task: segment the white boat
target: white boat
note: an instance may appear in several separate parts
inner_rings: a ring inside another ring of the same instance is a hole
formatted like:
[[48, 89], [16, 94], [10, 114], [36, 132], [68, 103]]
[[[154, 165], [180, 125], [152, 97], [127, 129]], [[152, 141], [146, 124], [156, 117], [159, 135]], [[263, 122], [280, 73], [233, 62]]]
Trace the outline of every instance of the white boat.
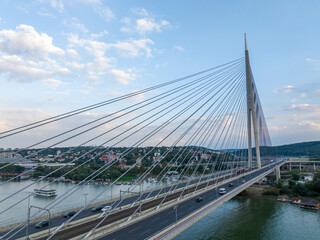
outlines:
[[58, 196], [56, 194], [56, 190], [52, 189], [48, 190], [40, 189], [34, 189], [34, 192], [36, 196], [52, 197]]

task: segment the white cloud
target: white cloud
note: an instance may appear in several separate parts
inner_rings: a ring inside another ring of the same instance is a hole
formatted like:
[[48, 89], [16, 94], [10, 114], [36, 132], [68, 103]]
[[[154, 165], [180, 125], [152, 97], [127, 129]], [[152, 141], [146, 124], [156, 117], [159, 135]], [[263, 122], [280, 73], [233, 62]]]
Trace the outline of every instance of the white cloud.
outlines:
[[25, 61], [21, 58], [19, 56], [13, 55], [11, 56], [3, 56], [3, 57], [0, 61], [0, 73], [3, 73], [8, 74], [9, 79], [14, 80], [21, 82], [30, 82], [35, 80], [44, 79], [52, 76], [53, 74], [52, 72], [46, 71], [38, 68], [34, 66], [35, 64], [34, 62], [30, 61]]
[[175, 46], [174, 48], [177, 50], [182, 51], [182, 52], [185, 51], [183, 47], [181, 46]]
[[80, 39], [78, 35], [76, 34], [70, 34], [68, 38], [69, 43], [70, 41], [71, 46], [77, 46], [84, 47], [88, 52], [96, 57], [100, 57], [104, 56], [105, 52], [108, 47], [108, 46], [106, 43], [99, 41], [88, 39]]
[[124, 70], [113, 69], [108, 72], [110, 73], [114, 76], [116, 81], [124, 85], [126, 85], [130, 82], [129, 81], [135, 80], [136, 76], [132, 71], [133, 70], [129, 69], [128, 72], [122, 71]]
[[320, 60], [310, 59], [312, 58], [306, 58], [306, 61], [312, 64], [319, 70], [320, 68]]
[[151, 39], [147, 38], [148, 39], [142, 39], [136, 40], [132, 39], [125, 41], [118, 41], [117, 43], [109, 44], [106, 46], [109, 48], [114, 48], [126, 55], [128, 56], [135, 57], [140, 56], [144, 54], [147, 56], [145, 57], [152, 57], [150, 45], [153, 45], [153, 41]]
[[64, 20], [64, 24], [70, 27], [81, 31], [85, 33], [89, 32], [88, 31], [88, 30], [85, 26], [84, 24], [79, 23], [77, 19], [76, 18], [72, 18], [69, 20]]
[[46, 80], [41, 80], [50, 88], [56, 89], [58, 87], [64, 83], [60, 80], [54, 79], [44, 79]]
[[130, 11], [132, 14], [140, 16], [145, 17], [149, 16], [149, 14], [147, 10], [143, 8], [134, 8], [130, 9]]
[[315, 130], [320, 130], [320, 123], [313, 122], [313, 121], [306, 120], [301, 122], [297, 125], [304, 127], [308, 127]]
[[115, 15], [111, 9], [107, 7], [103, 7], [97, 6], [96, 5], [95, 10], [99, 15], [100, 17], [108, 22], [115, 19]]
[[289, 93], [296, 89], [296, 88], [290, 85], [286, 86], [285, 86], [281, 88], [274, 89], [273, 92], [276, 93], [282, 92], [285, 93]]
[[67, 52], [68, 56], [74, 59], [80, 58], [80, 57], [77, 51], [73, 49], [68, 49]]
[[91, 37], [94, 39], [102, 37], [108, 34], [108, 31], [106, 30], [102, 31], [101, 33], [95, 34], [91, 34]]
[[168, 21], [164, 20], [157, 22], [156, 21], [154, 18], [140, 18], [135, 21], [135, 25], [133, 25], [132, 27], [131, 22], [127, 21], [127, 26], [120, 29], [120, 31], [125, 32], [137, 32], [142, 35], [144, 35], [151, 32], [161, 32], [163, 28], [168, 26], [170, 25]]
[[94, 60], [94, 62], [90, 63], [87, 64], [87, 68], [90, 70], [101, 71], [103, 71], [111, 67], [110, 62], [114, 60], [111, 58], [103, 57], [99, 57]]
[[51, 7], [58, 10], [60, 12], [62, 12], [64, 9], [63, 1], [62, 0], [58, 1], [60, 0], [51, 0], [50, 3]]
[[49, 54], [60, 55], [64, 55], [64, 51], [60, 48], [53, 45], [52, 42], [53, 38], [44, 33], [39, 34], [32, 26], [26, 25], [20, 25], [16, 27], [16, 31], [12, 30], [4, 30], [0, 31], [0, 52], [10, 54], [25, 55], [28, 57], [45, 57]]
[[292, 104], [289, 108], [290, 110], [303, 111], [314, 112], [318, 112], [320, 109], [320, 105], [312, 104]]

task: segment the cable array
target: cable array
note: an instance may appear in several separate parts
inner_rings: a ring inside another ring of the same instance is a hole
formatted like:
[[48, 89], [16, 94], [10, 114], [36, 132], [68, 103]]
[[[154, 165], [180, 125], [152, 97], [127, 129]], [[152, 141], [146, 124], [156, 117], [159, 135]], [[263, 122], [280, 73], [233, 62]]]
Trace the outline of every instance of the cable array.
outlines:
[[[225, 64], [148, 88], [94, 104], [8, 130], [0, 133], [0, 140], [5, 141], [9, 138], [20, 138], [28, 134], [43, 131], [52, 124], [60, 123], [81, 117], [83, 113], [98, 111], [97, 117], [86, 122], [58, 132], [49, 137], [37, 140], [16, 151], [24, 157], [0, 166], [0, 172], [13, 165], [19, 165], [24, 159], [35, 160], [53, 148], [68, 147], [66, 151], [59, 153], [53, 158], [23, 171], [12, 178], [0, 183], [0, 187], [4, 187], [8, 184], [26, 174], [33, 174], [41, 167], [51, 161], [57, 161], [88, 146], [86, 151], [69, 160], [74, 166], [63, 165], [53, 169], [38, 179], [22, 186], [10, 194], [0, 197], [0, 215], [9, 214], [13, 208], [34, 196], [33, 192], [22, 194], [28, 189], [50, 177], [56, 177], [50, 182], [46, 182], [40, 191], [50, 187], [61, 178], [67, 177], [82, 167], [89, 166], [114, 149], [121, 149], [108, 164], [98, 166], [66, 192], [60, 194], [32, 214], [29, 219], [22, 221], [2, 236], [8, 239], [13, 239], [26, 228], [28, 223], [36, 222], [50, 210], [65, 202], [83, 186], [111, 171], [122, 162], [128, 161], [128, 157], [141, 148], [145, 150], [138, 160], [130, 164], [95, 195], [71, 217], [58, 226], [46, 239], [52, 239], [63, 230], [66, 225], [74, 220], [116, 184], [138, 167], [145, 165], [133, 184], [121, 195], [121, 199], [114, 199], [111, 203], [112, 209], [91, 226], [84, 239], [91, 235], [123, 206], [128, 200], [134, 209], [127, 218], [128, 222], [139, 212], [147, 209], [150, 201], [159, 200], [155, 208], [159, 209], [175, 193], [179, 194], [177, 200], [183, 199], [185, 195], [197, 192], [200, 189], [215, 185], [220, 181], [236, 175], [238, 169], [247, 166], [247, 144], [246, 73], [244, 57]], [[253, 83], [259, 134], [260, 145], [269, 146], [271, 142], [255, 83]], [[149, 186], [136, 196], [130, 195], [150, 177], [158, 180], [156, 186]], [[167, 185], [162, 184], [172, 177], [172, 171], [176, 172], [174, 181]], [[161, 148], [165, 149], [153, 160], [149, 157]], [[161, 169], [158, 173], [154, 174], [155, 169]], [[139, 95], [141, 100], [134, 100]], [[72, 145], [75, 140], [78, 145]], [[7, 207], [1, 207], [5, 202]]]

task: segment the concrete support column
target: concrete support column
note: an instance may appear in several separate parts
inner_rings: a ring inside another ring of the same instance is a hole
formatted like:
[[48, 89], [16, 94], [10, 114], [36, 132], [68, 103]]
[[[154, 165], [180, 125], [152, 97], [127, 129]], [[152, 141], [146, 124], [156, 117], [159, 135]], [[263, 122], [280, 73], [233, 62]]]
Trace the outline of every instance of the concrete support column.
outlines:
[[289, 170], [292, 171], [292, 166], [290, 161], [289, 166]]
[[301, 173], [301, 161], [299, 164], [299, 170]]
[[316, 171], [316, 163], [314, 163], [313, 166], [313, 170]]

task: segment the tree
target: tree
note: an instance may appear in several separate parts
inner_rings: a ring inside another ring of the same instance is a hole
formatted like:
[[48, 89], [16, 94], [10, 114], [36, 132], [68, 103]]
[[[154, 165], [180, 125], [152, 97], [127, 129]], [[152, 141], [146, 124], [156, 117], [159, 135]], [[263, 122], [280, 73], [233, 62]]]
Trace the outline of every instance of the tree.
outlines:
[[292, 174], [292, 178], [294, 181], [298, 181], [300, 178], [299, 174], [295, 173]]

